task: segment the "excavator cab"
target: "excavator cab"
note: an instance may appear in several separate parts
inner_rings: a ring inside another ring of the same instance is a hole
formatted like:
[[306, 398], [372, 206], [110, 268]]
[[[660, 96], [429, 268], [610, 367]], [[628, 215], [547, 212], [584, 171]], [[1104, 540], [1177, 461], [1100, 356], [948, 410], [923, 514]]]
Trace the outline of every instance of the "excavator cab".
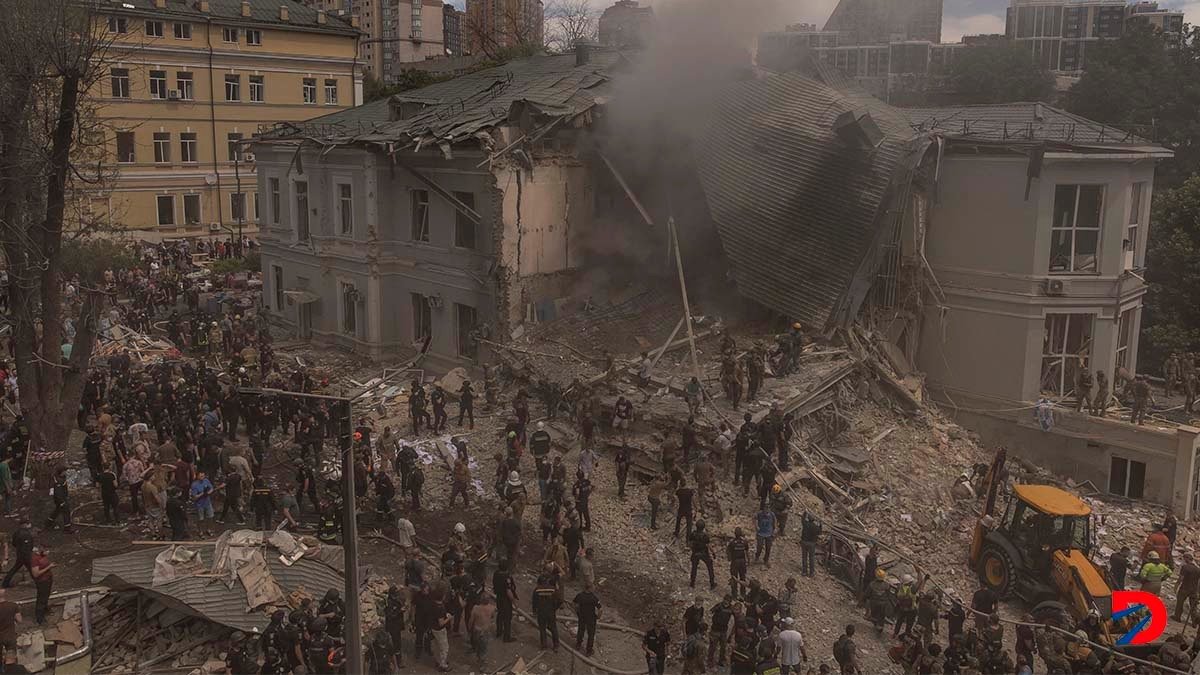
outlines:
[[981, 582], [1000, 597], [1016, 595], [1044, 610], [1066, 610], [1080, 619], [1094, 608], [1107, 617], [1111, 609], [1111, 591], [1102, 573], [1088, 557], [1095, 545], [1090, 507], [1075, 496], [1056, 487], [1047, 485], [1015, 485], [1009, 502], [999, 518], [985, 516], [977, 526], [971, 550], [972, 561]]

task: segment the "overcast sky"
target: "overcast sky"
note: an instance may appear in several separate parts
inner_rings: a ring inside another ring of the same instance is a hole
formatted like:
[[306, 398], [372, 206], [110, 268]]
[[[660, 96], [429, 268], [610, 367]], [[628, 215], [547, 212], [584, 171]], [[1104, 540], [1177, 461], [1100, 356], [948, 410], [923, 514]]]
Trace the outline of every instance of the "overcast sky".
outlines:
[[[1003, 33], [1005, 26], [1005, 9], [1009, 4], [1008, 0], [944, 0], [943, 42], [956, 42], [964, 35], [984, 33]], [[793, 22], [804, 21], [823, 25], [838, 0], [795, 0], [796, 13]], [[1194, 16], [1200, 15], [1200, 0], [1160, 0], [1160, 5], [1184, 9], [1186, 21], [1192, 22]], [[612, 0], [588, 0], [598, 12], [612, 4]], [[459, 8], [463, 7], [465, 0], [451, 0]], [[654, 5], [653, 1], [642, 0], [642, 5]]]

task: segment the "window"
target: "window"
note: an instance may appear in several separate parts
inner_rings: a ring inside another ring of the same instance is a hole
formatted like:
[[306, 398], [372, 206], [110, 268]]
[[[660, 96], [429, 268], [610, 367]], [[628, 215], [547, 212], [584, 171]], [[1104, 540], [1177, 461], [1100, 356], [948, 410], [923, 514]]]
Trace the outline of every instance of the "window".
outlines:
[[353, 209], [352, 186], [349, 184], [337, 184], [338, 198], [338, 210], [339, 228], [342, 235], [352, 235], [353, 231]]
[[246, 193], [230, 193], [230, 211], [231, 219], [237, 222], [244, 221], [246, 216]]
[[456, 315], [457, 343], [458, 355], [465, 358], [475, 359], [477, 355], [477, 345], [473, 334], [477, 325], [477, 313], [474, 307], [463, 305], [455, 303]]
[[149, 85], [150, 97], [153, 99], [165, 99], [168, 97], [167, 90], [167, 76], [166, 71], [158, 70], [151, 70], [149, 73]]
[[182, 132], [180, 135], [181, 162], [188, 163], [194, 163], [199, 161], [198, 153], [197, 134], [193, 132]]
[[252, 76], [249, 76], [249, 100], [252, 102], [265, 102], [265, 85], [264, 76]]
[[278, 311], [283, 311], [285, 302], [285, 298], [283, 282], [283, 271], [281, 267], [277, 265], [272, 265], [272, 274], [273, 290], [275, 302], [275, 309]]
[[1145, 463], [1127, 459], [1115, 455], [1111, 457], [1109, 484], [1109, 493], [1135, 499], [1143, 498], [1144, 491], [1146, 467]]
[[116, 134], [116, 148], [117, 156], [116, 161], [119, 163], [134, 163], [136, 160], [135, 139], [134, 132], [130, 131], [118, 131]]
[[1120, 313], [1117, 325], [1117, 335], [1118, 339], [1115, 362], [1117, 369], [1130, 367], [1130, 348], [1132, 341], [1135, 319], [1136, 308], [1131, 308]]
[[340, 282], [342, 302], [342, 329], [344, 333], [351, 335], [357, 334], [357, 313], [358, 291], [351, 283]]
[[245, 32], [246, 40], [247, 44], [253, 46], [260, 46], [262, 43], [262, 34], [261, 30], [255, 29], [247, 29]]
[[108, 28], [109, 32], [123, 34], [128, 32], [128, 21], [126, 17], [114, 16], [110, 16], [108, 19]]
[[187, 72], [177, 72], [177, 86], [182, 100], [193, 100], [194, 96], [194, 78], [193, 73]]
[[301, 241], [306, 241], [310, 239], [309, 224], [308, 193], [308, 183], [300, 180], [294, 183], [296, 210], [297, 237]]
[[243, 138], [243, 133], [230, 133], [227, 135], [228, 151], [228, 157], [230, 162], [240, 161], [241, 157], [241, 146], [240, 142]]
[[201, 203], [199, 194], [186, 194], [183, 196], [184, 218], [185, 224], [190, 225], [198, 225], [201, 221]]
[[1131, 188], [1130, 211], [1124, 245], [1124, 270], [1134, 269], [1138, 266], [1137, 251], [1141, 221], [1143, 217], [1143, 202], [1146, 184], [1142, 182], [1133, 183]]
[[155, 132], [153, 135], [154, 155], [156, 163], [169, 163], [171, 159], [170, 145], [171, 137], [169, 132]]
[[428, 297], [417, 293], [412, 293], [411, 298], [413, 314], [413, 342], [421, 342], [431, 335], [432, 322], [431, 307]]
[[303, 102], [306, 104], [315, 104], [317, 95], [316, 86], [316, 80], [313, 78], [303, 78]]
[[[474, 222], [464, 214], [456, 209], [455, 232], [455, 246], [470, 249], [476, 249], [476, 231]], [[460, 192], [454, 192], [453, 196], [465, 205], [473, 210], [475, 206], [474, 193]]]
[[257, 223], [260, 222], [259, 197], [257, 193], [251, 193], [251, 197], [253, 201], [253, 222]]
[[326, 79], [324, 83], [325, 103], [327, 105], [336, 105], [338, 101], [338, 84], [336, 79]]
[[240, 101], [240, 75], [232, 75], [228, 74], [224, 76], [225, 84], [225, 95], [226, 101]]
[[1104, 187], [1099, 185], [1058, 185], [1055, 192], [1049, 271], [1053, 273], [1098, 273], [1097, 257], [1103, 208]]
[[429, 226], [429, 191], [413, 189], [411, 193], [412, 237], [413, 241], [429, 243], [430, 239]]
[[228, 43], [237, 43], [239, 40], [239, 32], [237, 28], [225, 27], [223, 30], [223, 42]]
[[1081, 369], [1088, 368], [1091, 347], [1094, 314], [1048, 314], [1045, 319], [1045, 326], [1040, 389], [1045, 393], [1057, 396], [1063, 396], [1074, 390], [1075, 375]]
[[163, 22], [147, 20], [145, 23], [145, 27], [144, 32], [147, 37], [162, 38], [164, 35], [164, 27]]
[[175, 39], [190, 40], [192, 37], [192, 27], [190, 23], [173, 23], [173, 31]]
[[129, 70], [125, 68], [111, 68], [111, 93], [114, 98], [130, 98], [130, 93]]
[[159, 225], [175, 225], [174, 202], [174, 197], [170, 195], [161, 195], [157, 197], [157, 221]]
[[268, 178], [268, 184], [272, 224], [280, 224], [281, 193], [280, 190], [280, 180], [277, 178]]

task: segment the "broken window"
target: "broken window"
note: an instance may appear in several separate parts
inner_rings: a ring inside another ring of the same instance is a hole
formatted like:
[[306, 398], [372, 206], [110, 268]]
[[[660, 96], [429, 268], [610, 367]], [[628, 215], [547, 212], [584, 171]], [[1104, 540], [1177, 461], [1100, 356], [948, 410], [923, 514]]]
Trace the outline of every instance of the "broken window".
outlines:
[[130, 131], [118, 131], [116, 133], [117, 163], [132, 163], [136, 161], [136, 149], [134, 132]]
[[353, 210], [352, 187], [350, 184], [337, 184], [339, 206], [338, 213], [340, 234], [346, 236], [352, 235], [353, 231]]
[[1082, 368], [1088, 368], [1091, 346], [1094, 314], [1048, 314], [1045, 319], [1045, 328], [1040, 388], [1043, 393], [1055, 396], [1064, 396], [1073, 391], [1075, 375]]
[[272, 280], [275, 303], [275, 310], [282, 312], [285, 304], [285, 296], [283, 284], [283, 270], [281, 266], [276, 265], [272, 265]]
[[474, 307], [455, 303], [456, 312], [457, 352], [460, 357], [474, 359], [477, 355], [477, 345], [473, 337], [473, 333], [477, 325], [477, 313]]
[[413, 342], [421, 342], [431, 335], [432, 324], [431, 305], [428, 297], [417, 293], [412, 293], [411, 296], [413, 319]]
[[1146, 183], [1142, 182], [1133, 183], [1131, 188], [1130, 211], [1126, 235], [1124, 243], [1124, 270], [1130, 270], [1137, 268], [1137, 252], [1138, 240], [1142, 215], [1142, 207]]
[[308, 198], [308, 184], [304, 181], [297, 181], [294, 183], [296, 211], [297, 237], [299, 241], [306, 241], [310, 240], [309, 221]]
[[1135, 314], [1136, 308], [1131, 308], [1120, 313], [1118, 319], [1117, 332], [1118, 340], [1115, 363], [1117, 368], [1130, 368], [1129, 358], [1135, 320]]
[[280, 212], [281, 208], [281, 197], [280, 182], [278, 178], [272, 177], [268, 179], [269, 194], [272, 223], [276, 224], [280, 223], [281, 216]]
[[1054, 273], [1095, 273], [1099, 271], [1097, 257], [1103, 208], [1104, 187], [1100, 185], [1058, 185], [1056, 189], [1053, 216], [1049, 272]]
[[1144, 494], [1144, 488], [1146, 468], [1145, 463], [1124, 458], [1114, 455], [1111, 459], [1108, 493], [1136, 499], [1142, 498]]
[[429, 226], [429, 194], [427, 190], [413, 189], [411, 193], [412, 241], [427, 243], [430, 241]]
[[352, 284], [343, 282], [341, 283], [342, 309], [342, 329], [344, 333], [351, 335], [357, 334], [357, 311], [358, 291]]
[[[470, 249], [476, 249], [476, 230], [475, 223], [467, 216], [456, 208], [455, 235], [455, 246]], [[473, 210], [475, 206], [475, 193], [461, 192], [454, 192], [453, 196], [466, 206]]]
[[185, 224], [190, 225], [196, 225], [201, 223], [201, 207], [200, 194], [192, 194], [185, 194], [183, 198], [184, 216]]

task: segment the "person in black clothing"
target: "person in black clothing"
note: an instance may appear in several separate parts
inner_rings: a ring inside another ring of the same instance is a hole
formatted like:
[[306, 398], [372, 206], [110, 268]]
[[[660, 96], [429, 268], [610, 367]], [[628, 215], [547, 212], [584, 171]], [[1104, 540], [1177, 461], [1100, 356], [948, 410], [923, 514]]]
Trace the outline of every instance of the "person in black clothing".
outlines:
[[647, 663], [648, 673], [664, 675], [668, 646], [670, 642], [669, 632], [664, 628], [661, 620], [656, 620], [653, 628], [645, 634], [642, 643], [642, 647]]
[[695, 596], [693, 605], [689, 606], [685, 609], [683, 617], [684, 621], [684, 633], [690, 636], [697, 632], [701, 624], [703, 624], [705, 611], [700, 596]]
[[982, 586], [973, 594], [971, 606], [975, 613], [975, 622], [976, 628], [982, 632], [987, 625], [988, 617], [995, 612], [998, 600], [996, 595], [989, 587]]
[[397, 658], [399, 651], [395, 646], [390, 633], [384, 630], [378, 630], [369, 644], [367, 650], [369, 672], [373, 675], [392, 675], [398, 669]]
[[[729, 628], [733, 615], [732, 598], [731, 594], [726, 594], [721, 601], [710, 609], [710, 636], [707, 657], [707, 664], [710, 669], [716, 666], [725, 666], [729, 637]], [[718, 658], [715, 662], [714, 657]]]
[[464, 381], [459, 393], [459, 407], [458, 426], [462, 427], [464, 416], [468, 417], [470, 426], [473, 430], [474, 425], [473, 406], [474, 393], [472, 389], [470, 381]]
[[1125, 589], [1126, 577], [1128, 569], [1131, 550], [1129, 546], [1122, 546], [1119, 551], [1110, 556], [1109, 561], [1109, 574], [1113, 588], [1120, 590]]
[[411, 497], [411, 507], [413, 511], [420, 511], [420, 503], [421, 493], [425, 478], [422, 469], [418, 466], [414, 466], [409, 478], [409, 490]]
[[545, 422], [539, 421], [536, 426], [536, 431], [530, 435], [529, 440], [530, 450], [534, 458], [536, 467], [540, 470], [545, 464], [551, 450], [552, 441], [552, 437], [545, 429]]
[[391, 508], [391, 501], [395, 496], [395, 488], [389, 475], [384, 471], [379, 471], [375, 473], [375, 487], [377, 498], [377, 514], [386, 521], [390, 522], [392, 513]]
[[736, 528], [734, 537], [727, 545], [727, 556], [730, 562], [730, 586], [732, 597], [736, 599], [741, 598], [746, 587], [749, 544], [745, 538], [743, 528]]
[[171, 540], [176, 541], [187, 541], [186, 525], [187, 521], [185, 503], [182, 497], [182, 491], [177, 487], [172, 487], [168, 492], [168, 498], [165, 507], [166, 516], [171, 529]]
[[446, 404], [446, 395], [441, 385], [435, 385], [430, 395], [430, 401], [433, 411], [432, 433], [439, 433], [444, 430], [447, 421]]
[[226, 671], [231, 675], [251, 675], [257, 671], [258, 667], [255, 657], [251, 656], [246, 640], [245, 634], [240, 631], [235, 631], [230, 638], [230, 645], [225, 658]]
[[402, 645], [402, 640], [406, 622], [407, 606], [403, 596], [396, 586], [390, 586], [386, 596], [383, 610], [384, 618], [384, 627], [391, 638], [391, 642], [397, 658], [398, 666], [403, 667], [404, 663]]
[[400, 475], [401, 481], [400, 489], [403, 494], [409, 491], [409, 479], [414, 468], [418, 457], [416, 451], [412, 446], [403, 445], [397, 453], [396, 458], [396, 463], [397, 471]]
[[682, 521], [686, 520], [686, 538], [690, 540], [693, 528], [694, 508], [694, 490], [688, 486], [685, 479], [680, 482], [679, 487], [676, 491], [677, 505], [677, 510], [674, 533], [674, 537], [678, 539], [680, 526]]
[[958, 636], [963, 635], [963, 627], [966, 620], [966, 613], [961, 601], [955, 598], [950, 609], [945, 616], [947, 620], [947, 638], [952, 641]]
[[105, 522], [111, 523], [120, 521], [118, 498], [117, 476], [107, 464], [101, 464], [100, 471], [96, 477], [96, 481], [100, 487]]
[[711, 589], [716, 589], [712, 556], [710, 548], [710, 538], [705, 529], [704, 521], [699, 521], [689, 539], [689, 543], [691, 551], [691, 560], [690, 587], [694, 587], [699, 562], [704, 562], [707, 569]]
[[329, 588], [318, 607], [317, 614], [319, 618], [323, 618], [327, 623], [327, 631], [331, 636], [340, 637], [342, 633], [342, 625], [345, 615], [345, 604], [337, 590]]
[[815, 553], [821, 530], [821, 525], [807, 511], [803, 514], [801, 536], [802, 562], [802, 576], [815, 576]]
[[52, 491], [52, 497], [55, 508], [47, 520], [47, 528], [54, 529], [57, 525], [58, 518], [61, 514], [64, 524], [64, 530], [68, 532], [72, 531], [71, 520], [71, 510], [69, 498], [69, 489], [66, 480], [66, 471], [61, 469], [57, 473]]
[[307, 495], [314, 510], [319, 510], [319, 503], [317, 497], [316, 480], [312, 468], [302, 461], [297, 471], [296, 480], [297, 484], [296, 499], [298, 509], [302, 509], [304, 495]]
[[575, 646], [576, 650], [581, 649], [585, 634], [587, 637], [587, 645], [585, 654], [591, 657], [594, 653], [594, 641], [601, 604], [594, 592], [591, 585], [587, 584], [582, 592], [578, 593], [573, 600], [576, 614], [579, 620], [577, 629]]
[[615, 459], [616, 465], [616, 475], [618, 486], [618, 498], [625, 499], [625, 487], [632, 462], [629, 446], [623, 444], [621, 448], [617, 451]]
[[102, 439], [100, 433], [89, 425], [88, 432], [83, 442], [83, 448], [86, 461], [92, 481], [96, 482], [100, 473], [103, 471], [103, 462], [101, 449], [102, 443]]
[[512, 633], [512, 619], [514, 604], [517, 599], [516, 587], [509, 568], [510, 564], [506, 561], [501, 561], [492, 579], [492, 589], [497, 602], [496, 629], [495, 634], [497, 638], [503, 638], [504, 642], [513, 642]]
[[[10, 588], [14, 577], [17, 571], [23, 568], [31, 574], [31, 563], [34, 546], [34, 542], [31, 522], [26, 518], [11, 536], [11, 545], [14, 558], [14, 563], [12, 567], [7, 573], [1, 585], [5, 588]], [[7, 544], [4, 558], [8, 557]]]
[[583, 531], [591, 531], [590, 498], [593, 488], [589, 479], [584, 475], [582, 471], [579, 471], [573, 489], [573, 495], [576, 501], [575, 507], [578, 512]]
[[576, 563], [580, 549], [584, 546], [583, 528], [581, 528], [578, 520], [572, 516], [567, 527], [562, 531], [563, 542], [567, 549], [569, 572], [569, 576], [571, 580], [576, 580]]
[[304, 653], [307, 663], [307, 672], [319, 675], [333, 675], [335, 671], [330, 662], [331, 653], [335, 647], [335, 642], [326, 632], [327, 622], [319, 617], [309, 623], [310, 636], [304, 649]]
[[553, 650], [558, 652], [559, 640], [556, 613], [559, 604], [557, 587], [553, 580], [550, 576], [543, 574], [539, 578], [531, 599], [532, 610], [536, 617], [539, 631], [539, 642], [542, 649], [547, 648], [546, 639], [547, 633], [552, 638]]
[[255, 517], [256, 528], [264, 532], [272, 529], [272, 515], [276, 507], [273, 491], [262, 477], [255, 479], [250, 501], [250, 505]]
[[239, 524], [244, 523], [244, 517], [241, 506], [242, 490], [242, 479], [241, 474], [236, 471], [231, 471], [227, 473], [225, 482], [222, 487], [224, 488], [224, 502], [219, 521], [224, 522], [228, 514], [232, 510]]

